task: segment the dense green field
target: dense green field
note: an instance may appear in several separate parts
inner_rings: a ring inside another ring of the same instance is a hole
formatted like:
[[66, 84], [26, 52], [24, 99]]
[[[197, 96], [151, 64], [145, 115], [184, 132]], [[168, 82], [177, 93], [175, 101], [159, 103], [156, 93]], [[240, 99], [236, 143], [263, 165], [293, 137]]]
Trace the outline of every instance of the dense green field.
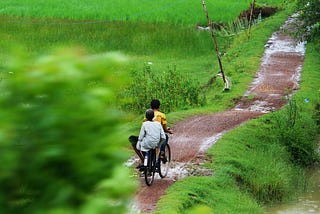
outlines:
[[[61, 18], [65, 18], [77, 20], [98, 20], [107, 22], [110, 21], [131, 21], [154, 22], [164, 22], [190, 24], [195, 24], [201, 22], [205, 22], [205, 16], [203, 16], [202, 1], [188, 0], [163, 0], [159, 1], [151, 0], [125, 0], [109, 1], [93, 0], [89, 2], [82, 0], [72, 0], [68, 1], [60, 0], [53, 1], [37, 0], [31, 0], [22, 2], [18, 0], [5, 0], [1, 2], [2, 9], [0, 14], [13, 15], [27, 17], [40, 17], [45, 18], [50, 17]], [[238, 15], [240, 11], [247, 9], [251, 0], [235, 0], [231, 1], [217, 0], [207, 0], [206, 3], [208, 9], [212, 15], [212, 18], [217, 21], [231, 21]]]
[[[131, 64], [127, 70], [142, 70], [144, 62], [152, 62], [152, 68], [154, 72], [165, 72], [168, 67], [176, 66], [178, 73], [196, 82], [203, 86], [220, 71], [209, 32], [196, 30], [195, 25], [200, 24], [206, 25], [207, 21], [200, 1], [183, 0], [179, 1], [116, 1], [93, 1], [89, 4], [85, 1], [38, 1], [34, 0], [22, 3], [18, 1], [3, 1], [2, 6], [0, 23], [1, 27], [0, 32], [1, 37], [0, 46], [3, 50], [1, 54], [5, 55], [10, 52], [12, 43], [22, 47], [29, 53], [36, 55], [49, 53], [53, 49], [62, 46], [78, 46], [83, 47], [92, 54], [114, 51], [123, 53], [131, 57]], [[217, 22], [222, 21], [226, 23], [236, 19], [242, 10], [249, 8], [249, 0], [225, 1], [206, 1], [207, 6], [211, 19]], [[230, 45], [235, 37], [235, 34], [216, 33], [219, 49], [222, 55], [227, 52]], [[221, 98], [221, 81], [216, 81], [217, 85], [213, 87], [213, 99]], [[232, 78], [234, 72], [239, 73], [233, 68], [226, 68], [225, 73]], [[250, 68], [245, 68], [242, 64], [235, 67], [252, 73]], [[233, 87], [243, 80], [234, 80]], [[281, 6], [279, 1], [266, 1], [276, 3]], [[224, 66], [229, 67], [231, 63], [227, 62]], [[230, 53], [228, 60], [233, 61]], [[185, 106], [178, 106], [178, 108], [185, 108]], [[249, 66], [253, 63], [250, 59]], [[134, 111], [140, 110], [136, 108]]]

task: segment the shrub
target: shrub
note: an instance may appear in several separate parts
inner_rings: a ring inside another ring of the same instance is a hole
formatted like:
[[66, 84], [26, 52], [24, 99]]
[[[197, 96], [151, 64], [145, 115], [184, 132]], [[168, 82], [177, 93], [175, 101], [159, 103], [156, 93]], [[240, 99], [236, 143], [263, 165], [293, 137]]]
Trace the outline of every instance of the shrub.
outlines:
[[[298, 4], [297, 5], [300, 11], [300, 19], [303, 21], [305, 29], [304, 30], [307, 35], [307, 39], [314, 42], [314, 44], [319, 44], [320, 38], [320, 12], [319, 14], [320, 6], [320, 1], [318, 0], [298, 0]], [[315, 45], [318, 46], [319, 49], [319, 45]]]
[[320, 7], [319, 0], [298, 0], [298, 6], [301, 10], [301, 16], [300, 16], [304, 21], [307, 26], [311, 26], [320, 21], [320, 12], [319, 14]]
[[167, 71], [161, 72], [156, 72], [152, 70], [151, 63], [145, 63], [144, 67], [142, 72], [134, 70], [131, 72], [132, 82], [126, 87], [121, 95], [124, 100], [123, 108], [131, 111], [135, 111], [140, 113], [145, 111], [145, 109], [150, 107], [149, 104], [152, 99], [156, 98], [161, 101], [161, 107], [162, 111], [167, 112], [176, 111], [174, 110], [203, 106], [206, 101], [206, 97], [202, 90], [199, 82], [193, 79], [191, 79], [177, 72], [176, 67], [172, 69], [168, 67]]
[[286, 146], [287, 150], [291, 155], [291, 161], [296, 164], [303, 166], [309, 166], [313, 164], [318, 160], [317, 151], [318, 146], [316, 140], [317, 133], [316, 122], [314, 118], [313, 114], [307, 113], [299, 110], [299, 107], [294, 99], [290, 99], [287, 106], [283, 110], [276, 114], [274, 114], [274, 118], [276, 122], [274, 136], [276, 136], [279, 143]]

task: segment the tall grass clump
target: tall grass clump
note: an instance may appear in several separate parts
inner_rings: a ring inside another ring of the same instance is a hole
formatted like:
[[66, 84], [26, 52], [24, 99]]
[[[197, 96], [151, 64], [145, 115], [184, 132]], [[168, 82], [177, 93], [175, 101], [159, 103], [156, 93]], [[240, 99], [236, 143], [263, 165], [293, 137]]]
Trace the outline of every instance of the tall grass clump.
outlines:
[[125, 213], [136, 187], [135, 182], [129, 178], [129, 170], [122, 164], [131, 156], [125, 148], [127, 141], [121, 128], [128, 115], [118, 110], [114, 104], [116, 99], [116, 93], [126, 80], [126, 75], [122, 67], [126, 60], [124, 56], [112, 53], [103, 55], [87, 56], [83, 50], [73, 49], [61, 49], [51, 54], [35, 58], [28, 56], [17, 50], [6, 58], [6, 63], [0, 71], [0, 76], [5, 78], [0, 83], [1, 90], [0, 95], [1, 110], [0, 115], [0, 209], [0, 213], [71, 213]]
[[[310, 166], [319, 160], [318, 154], [317, 153], [318, 143], [316, 139], [318, 132], [319, 125], [317, 124], [315, 119], [313, 119], [317, 116], [309, 112], [303, 112], [295, 99], [290, 99], [287, 106], [280, 113], [274, 114], [275, 128], [273, 133], [271, 133], [280, 144], [284, 145], [291, 156], [291, 161], [295, 164], [300, 165], [304, 167]], [[308, 102], [306, 99], [304, 102]]]
[[142, 71], [136, 70], [131, 70], [131, 83], [125, 88], [121, 94], [123, 98], [123, 107], [127, 110], [135, 111], [139, 113], [144, 112], [146, 108], [149, 108], [149, 101], [155, 98], [160, 99], [162, 104], [161, 107], [162, 111], [169, 112], [181, 109], [185, 109], [202, 106], [206, 104], [206, 96], [197, 80], [188, 78], [177, 71], [175, 66], [172, 68], [168, 67], [166, 71], [156, 71], [152, 69], [152, 62], [145, 63]]
[[[247, 192], [260, 203], [266, 203], [282, 201], [292, 193], [293, 187], [298, 184], [293, 181], [292, 177], [298, 178], [301, 173], [299, 169], [293, 166], [288, 160], [289, 155], [285, 147], [272, 141], [270, 133], [273, 129], [272, 125], [269, 121], [269, 115], [249, 122], [247, 124], [228, 133], [213, 147], [207, 153], [214, 158], [213, 168], [219, 171], [223, 171], [233, 178], [242, 191]], [[298, 179], [298, 183], [303, 181]]]
[[[238, 189], [235, 182], [224, 174], [215, 173], [215, 177], [189, 177], [175, 183], [167, 192], [166, 200], [161, 200], [158, 204], [159, 209], [154, 213], [167, 213], [171, 214], [178, 213], [227, 213], [256, 214], [263, 214], [262, 210], [256, 202], [249, 196]], [[196, 210], [203, 208], [207, 212], [201, 212]]]

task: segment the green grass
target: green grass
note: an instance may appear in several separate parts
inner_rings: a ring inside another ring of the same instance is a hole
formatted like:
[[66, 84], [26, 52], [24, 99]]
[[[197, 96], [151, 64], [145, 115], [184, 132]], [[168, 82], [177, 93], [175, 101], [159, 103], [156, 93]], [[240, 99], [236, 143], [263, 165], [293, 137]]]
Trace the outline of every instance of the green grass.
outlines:
[[254, 196], [256, 200], [260, 203], [274, 202], [281, 201], [290, 195], [295, 188], [293, 188], [295, 184], [292, 178], [296, 179], [295, 174], [299, 175], [298, 171], [294, 169], [288, 160], [288, 154], [285, 148], [277, 143], [271, 138], [266, 135], [271, 126], [267, 123], [270, 119], [267, 115], [267, 117], [248, 122], [247, 124], [227, 134], [213, 147], [207, 152], [214, 157], [213, 167], [217, 170], [221, 170], [232, 176], [237, 181], [240, 188]]
[[[1, 14], [11, 15], [23, 17], [37, 17], [46, 18], [48, 17], [63, 18], [78, 20], [93, 20], [116, 21], [121, 21], [164, 22], [190, 24], [206, 23], [201, 1], [187, 0], [163, 0], [159, 1], [149, 0], [124, 0], [110, 1], [92, 0], [88, 5], [88, 1], [80, 0], [72, 0], [68, 1], [58, 0], [54, 1], [36, 0], [31, 0], [22, 2], [18, 0], [3, 0], [1, 3]], [[235, 0], [227, 2], [223, 0], [216, 0], [214, 1], [206, 1], [207, 7], [212, 19], [218, 22], [223, 21], [232, 21], [243, 10], [247, 9], [251, 0]]]
[[206, 213], [219, 213], [223, 214], [232, 213], [254, 214], [263, 213], [256, 202], [249, 196], [240, 191], [232, 179], [222, 175], [217, 174], [213, 177], [189, 177], [176, 183], [168, 190], [164, 200], [159, 200], [158, 206], [162, 208], [154, 213], [166, 213], [170, 214], [181, 213], [197, 213], [199, 212], [192, 211], [201, 206], [205, 206], [209, 208]]
[[[308, 42], [307, 47], [306, 56], [303, 67], [303, 77], [301, 81], [300, 80], [300, 85], [303, 90], [300, 90], [295, 96], [297, 101], [301, 104], [302, 104], [306, 111], [314, 111], [314, 107], [318, 102], [319, 104], [320, 94], [320, 85], [319, 81], [320, 73], [320, 64], [319, 55], [320, 53], [319, 44], [309, 43]], [[306, 98], [310, 100], [310, 102], [306, 102], [304, 101]]]

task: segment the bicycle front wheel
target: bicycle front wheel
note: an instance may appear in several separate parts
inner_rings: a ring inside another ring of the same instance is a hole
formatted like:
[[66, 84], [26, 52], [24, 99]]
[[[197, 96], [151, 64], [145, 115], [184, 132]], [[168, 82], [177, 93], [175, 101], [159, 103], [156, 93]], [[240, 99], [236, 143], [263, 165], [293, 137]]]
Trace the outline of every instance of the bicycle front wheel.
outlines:
[[170, 166], [171, 162], [171, 152], [169, 144], [166, 144], [164, 151], [164, 156], [161, 158], [159, 158], [159, 174], [161, 178], [163, 178], [167, 176]]
[[147, 155], [148, 156], [148, 160], [147, 165], [144, 170], [145, 181], [148, 186], [151, 186], [154, 180], [154, 177], [156, 169], [156, 154], [155, 150], [150, 150]]

